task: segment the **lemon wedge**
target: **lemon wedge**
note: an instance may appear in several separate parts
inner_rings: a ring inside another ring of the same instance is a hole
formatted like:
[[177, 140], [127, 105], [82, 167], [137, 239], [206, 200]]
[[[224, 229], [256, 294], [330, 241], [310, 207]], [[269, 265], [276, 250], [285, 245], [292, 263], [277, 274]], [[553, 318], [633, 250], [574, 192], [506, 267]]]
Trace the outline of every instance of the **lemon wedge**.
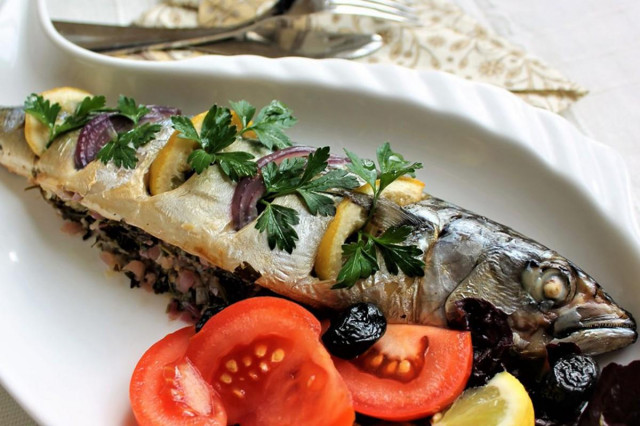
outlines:
[[[335, 279], [342, 266], [342, 246], [348, 237], [362, 227], [366, 220], [366, 209], [345, 198], [337, 207], [335, 216], [330, 223], [319, 245], [315, 263], [315, 271], [318, 277], [323, 280]], [[425, 184], [419, 180], [403, 176], [388, 185], [382, 192], [380, 196], [396, 203], [402, 206], [419, 201], [422, 197]], [[355, 190], [358, 192], [372, 194], [371, 185], [367, 184]]]
[[[176, 188], [186, 181], [187, 173], [192, 169], [187, 160], [192, 151], [198, 147], [197, 141], [181, 138], [178, 131], [174, 131], [165, 145], [158, 154], [150, 167], [149, 174], [149, 190], [152, 195], [156, 195]], [[200, 133], [203, 121], [209, 111], [206, 111], [194, 116], [191, 120], [196, 130]], [[235, 111], [231, 111], [231, 123], [240, 129], [242, 125], [240, 120]], [[252, 132], [248, 132], [245, 136], [249, 137], [258, 136]]]
[[[192, 170], [187, 160], [192, 151], [196, 149], [199, 144], [195, 141], [179, 137], [180, 132], [176, 130], [171, 135], [152, 163], [149, 170], [149, 190], [152, 196], [175, 189], [185, 181], [188, 171]], [[192, 117], [191, 121], [195, 129], [200, 132], [205, 117], [208, 111], [205, 111]]]
[[[71, 87], [60, 87], [41, 92], [41, 96], [52, 104], [58, 103], [61, 107], [56, 123], [59, 124], [67, 116], [74, 113], [76, 108], [82, 101], [85, 97], [92, 96], [92, 94], [83, 90]], [[30, 114], [26, 114], [25, 119], [25, 138], [30, 148], [36, 155], [40, 156], [46, 149], [49, 137], [49, 129]]]
[[475, 426], [479, 425], [494, 426], [533, 426], [535, 422], [533, 404], [523, 385], [512, 375], [506, 372], [496, 374], [485, 386], [466, 390], [447, 411], [435, 415], [432, 420], [432, 426]]

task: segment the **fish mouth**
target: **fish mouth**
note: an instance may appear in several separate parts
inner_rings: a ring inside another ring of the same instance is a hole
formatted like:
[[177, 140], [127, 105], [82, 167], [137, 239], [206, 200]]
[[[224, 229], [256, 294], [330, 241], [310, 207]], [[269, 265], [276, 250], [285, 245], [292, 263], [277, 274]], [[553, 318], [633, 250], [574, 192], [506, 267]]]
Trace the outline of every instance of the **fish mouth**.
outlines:
[[[609, 306], [603, 313], [603, 306], [593, 307], [580, 307], [574, 308], [562, 314], [555, 322], [553, 328], [554, 339], [549, 343], [575, 343], [585, 355], [596, 355], [622, 348], [635, 342], [638, 337], [636, 323], [632, 316], [625, 311], [612, 313]], [[592, 314], [587, 316], [584, 314]]]

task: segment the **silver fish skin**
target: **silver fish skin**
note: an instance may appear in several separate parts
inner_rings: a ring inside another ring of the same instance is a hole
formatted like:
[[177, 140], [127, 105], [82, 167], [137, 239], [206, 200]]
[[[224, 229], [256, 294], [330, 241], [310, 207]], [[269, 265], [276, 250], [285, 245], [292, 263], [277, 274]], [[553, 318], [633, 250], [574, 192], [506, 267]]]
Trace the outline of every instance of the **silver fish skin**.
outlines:
[[[381, 202], [374, 221], [382, 228], [401, 223], [410, 223], [414, 230], [408, 240], [424, 251], [425, 275], [417, 278], [390, 274], [383, 265], [374, 276], [359, 281], [352, 289], [332, 290], [333, 280], [318, 280], [312, 272], [319, 241], [329, 223], [329, 218], [312, 216], [294, 196], [283, 197], [279, 202], [300, 211], [299, 242], [292, 254], [268, 248], [264, 234], [258, 234], [251, 224], [237, 232], [230, 231], [229, 208], [233, 186], [219, 176], [214, 167], [186, 182], [172, 194], [150, 197], [144, 187], [144, 173], [171, 132], [167, 121], [158, 138], [140, 150], [137, 169], [125, 172], [110, 165], [92, 164], [80, 172], [73, 169], [71, 156], [77, 133], [61, 137], [39, 160], [29, 149], [23, 135], [24, 114], [20, 108], [0, 108], [0, 164], [61, 197], [69, 197], [69, 191], [81, 195], [80, 204], [109, 218], [124, 221], [230, 272], [240, 265], [248, 264], [261, 275], [257, 283], [277, 293], [316, 307], [339, 309], [361, 301], [377, 304], [390, 322], [445, 326], [456, 312], [456, 302], [466, 298], [477, 298], [489, 302], [507, 314], [517, 352], [530, 357], [544, 356], [546, 343], [573, 342], [588, 354], [599, 354], [627, 346], [637, 340], [636, 324], [631, 314], [616, 304], [591, 277], [558, 253], [496, 222], [426, 194], [421, 202], [401, 208], [391, 203]], [[366, 205], [366, 198], [351, 195], [353, 201]], [[190, 234], [187, 242], [182, 241], [185, 230]], [[70, 187], [67, 179], [76, 179]]]

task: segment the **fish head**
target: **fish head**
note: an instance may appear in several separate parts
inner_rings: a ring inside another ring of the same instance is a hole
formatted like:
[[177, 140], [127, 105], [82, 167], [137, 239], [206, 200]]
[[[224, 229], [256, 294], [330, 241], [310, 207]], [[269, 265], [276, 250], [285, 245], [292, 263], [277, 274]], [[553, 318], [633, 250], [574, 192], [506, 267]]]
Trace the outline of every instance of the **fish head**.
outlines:
[[613, 300], [594, 279], [566, 259], [552, 251], [545, 251], [538, 256], [527, 261], [520, 277], [520, 285], [536, 303], [539, 311], [549, 324], [544, 333], [544, 343], [575, 343], [584, 354], [594, 355], [622, 348], [634, 342], [637, 338], [636, 324], [631, 314], [616, 304]]
[[524, 356], [533, 358], [545, 356], [547, 343], [574, 343], [586, 354], [594, 355], [625, 347], [637, 339], [636, 324], [631, 314], [616, 304], [604, 291], [596, 281], [566, 259], [555, 252], [531, 242], [515, 238], [484, 253], [447, 299], [445, 309], [448, 322], [456, 317], [457, 302], [467, 298], [483, 299], [506, 314], [513, 334], [514, 350]]

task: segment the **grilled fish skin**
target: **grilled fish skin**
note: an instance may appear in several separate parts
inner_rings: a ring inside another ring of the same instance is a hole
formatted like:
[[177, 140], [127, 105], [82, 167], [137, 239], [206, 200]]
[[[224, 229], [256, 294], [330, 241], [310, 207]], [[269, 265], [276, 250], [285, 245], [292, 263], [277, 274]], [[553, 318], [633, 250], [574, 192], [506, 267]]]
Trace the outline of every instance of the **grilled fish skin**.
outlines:
[[[455, 311], [455, 301], [470, 297], [486, 300], [507, 313], [514, 336], [515, 349], [525, 356], [543, 356], [545, 344], [553, 342], [574, 342], [587, 354], [598, 354], [627, 346], [637, 339], [636, 324], [631, 314], [616, 304], [591, 277], [559, 254], [498, 223], [426, 194], [421, 202], [401, 208], [382, 204], [377, 213], [381, 223], [409, 221], [414, 227], [408, 241], [424, 251], [425, 275], [417, 278], [390, 274], [384, 267], [372, 277], [360, 281], [352, 289], [332, 290], [333, 281], [322, 281], [312, 275], [317, 248], [331, 218], [311, 215], [295, 196], [280, 197], [277, 202], [297, 210], [300, 214], [298, 247], [291, 254], [278, 250], [270, 251], [265, 236], [250, 224], [236, 232], [230, 222], [230, 205], [235, 185], [214, 166], [191, 178], [174, 190], [154, 196], [148, 194], [144, 178], [149, 167], [173, 130], [167, 120], [154, 140], [138, 150], [138, 163], [135, 169], [122, 169], [96, 161], [77, 171], [72, 160], [78, 131], [61, 136], [39, 159], [29, 150], [23, 134], [24, 114], [20, 108], [0, 108], [0, 163], [13, 172], [27, 177], [46, 192], [79, 205], [112, 220], [123, 221], [229, 272], [248, 263], [260, 276], [256, 284], [293, 299], [317, 307], [342, 308], [356, 302], [372, 302], [379, 306], [390, 322], [407, 322], [445, 326]], [[252, 145], [237, 140], [233, 149], [253, 151]]]

